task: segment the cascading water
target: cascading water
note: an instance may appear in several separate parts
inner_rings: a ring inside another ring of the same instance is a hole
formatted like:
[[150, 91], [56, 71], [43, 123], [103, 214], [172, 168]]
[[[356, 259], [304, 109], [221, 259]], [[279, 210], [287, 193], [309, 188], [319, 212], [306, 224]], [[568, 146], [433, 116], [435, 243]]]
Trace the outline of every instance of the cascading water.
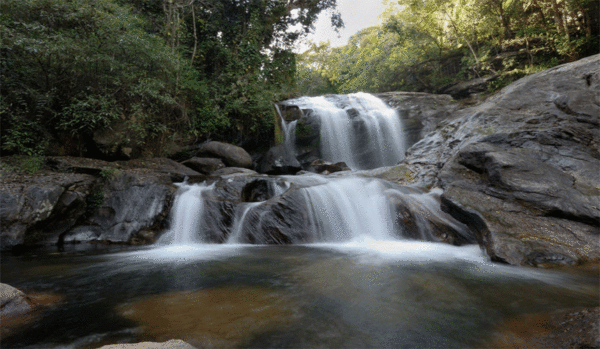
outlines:
[[323, 184], [303, 189], [309, 211], [309, 224], [314, 236], [314, 242], [338, 242], [364, 238], [379, 240], [386, 240], [393, 239], [393, 227], [390, 208], [383, 187], [379, 181], [368, 180], [359, 178], [344, 178], [333, 181], [328, 181]]
[[[279, 177], [258, 178], [245, 184], [241, 199], [249, 202], [231, 201], [219, 197], [214, 185], [192, 185], [182, 184], [172, 210], [172, 227], [160, 240], [160, 244], [222, 243], [231, 244], [247, 243], [260, 244], [330, 243], [356, 241], [387, 241], [408, 238], [429, 241], [439, 241], [440, 237], [431, 232], [436, 229], [446, 230], [457, 236], [453, 241], [461, 244], [475, 241], [467, 236], [466, 228], [441, 211], [437, 200], [430, 194], [414, 193], [380, 180], [361, 178], [328, 178], [317, 175]], [[228, 179], [220, 183], [221, 190], [227, 191]], [[409, 228], [397, 217], [408, 216]], [[202, 197], [210, 197], [210, 210]]]
[[[334, 96], [307, 97], [286, 101], [285, 103], [298, 106], [308, 118], [317, 118], [320, 125], [320, 156], [325, 160], [333, 162], [345, 162], [351, 169], [367, 169], [395, 165], [404, 158], [405, 144], [402, 125], [400, 119], [395, 110], [389, 107], [381, 99], [366, 93], [357, 93], [353, 94]], [[287, 147], [292, 147], [294, 142], [292, 138], [295, 132], [297, 120], [284, 125]]]
[[183, 182], [179, 187], [173, 206], [171, 214], [171, 228], [158, 240], [158, 244], [163, 245], [168, 244], [175, 245], [179, 245], [199, 243], [203, 242], [199, 232], [202, 228], [202, 219], [204, 212], [204, 206], [203, 193], [215, 187], [204, 184], [189, 185]]

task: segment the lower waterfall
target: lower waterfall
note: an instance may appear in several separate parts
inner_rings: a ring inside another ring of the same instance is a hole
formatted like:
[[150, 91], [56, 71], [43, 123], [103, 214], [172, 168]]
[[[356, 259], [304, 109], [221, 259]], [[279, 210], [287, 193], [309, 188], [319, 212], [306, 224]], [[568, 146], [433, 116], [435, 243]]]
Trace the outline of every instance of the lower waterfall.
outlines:
[[204, 212], [204, 201], [202, 196], [204, 192], [213, 188], [204, 184], [196, 185], [191, 185], [183, 183], [180, 184], [174, 201], [170, 219], [170, 229], [156, 242], [160, 245], [170, 244], [175, 245], [191, 244], [203, 242], [201, 233], [202, 229], [202, 220]]
[[[245, 184], [242, 197], [248, 196], [253, 201], [233, 200], [220, 197], [219, 191], [228, 192], [228, 185], [235, 185], [225, 180], [211, 184], [181, 184], [171, 212], [171, 227], [158, 242], [162, 245], [177, 245], [198, 243], [253, 244], [290, 244], [347, 242], [356, 240], [385, 241], [409, 239], [427, 241], [444, 241], [459, 245], [476, 242], [467, 228], [440, 210], [437, 191], [427, 194], [410, 190], [381, 180], [356, 177], [338, 178], [328, 178], [318, 175], [305, 175], [280, 178], [272, 177], [257, 178]], [[448, 234], [455, 235], [449, 240], [443, 237]], [[261, 190], [258, 195], [251, 190]]]

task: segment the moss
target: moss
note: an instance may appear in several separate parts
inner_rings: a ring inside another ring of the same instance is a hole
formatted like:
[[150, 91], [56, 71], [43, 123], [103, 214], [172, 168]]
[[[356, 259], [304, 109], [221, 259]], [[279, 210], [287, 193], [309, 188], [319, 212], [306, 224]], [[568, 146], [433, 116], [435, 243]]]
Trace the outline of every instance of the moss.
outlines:
[[296, 131], [295, 131], [297, 139], [298, 138], [302, 138], [309, 137], [315, 134], [315, 130], [314, 126], [305, 124], [306, 123], [298, 123], [296, 127]]
[[112, 180], [117, 178], [121, 176], [122, 175], [122, 171], [114, 167], [104, 167], [99, 174], [104, 180]]

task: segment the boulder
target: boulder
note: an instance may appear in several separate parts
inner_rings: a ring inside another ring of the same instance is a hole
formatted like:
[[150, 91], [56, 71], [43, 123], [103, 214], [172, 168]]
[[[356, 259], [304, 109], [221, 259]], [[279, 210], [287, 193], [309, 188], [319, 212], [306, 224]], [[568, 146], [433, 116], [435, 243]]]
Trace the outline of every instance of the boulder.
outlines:
[[33, 310], [34, 305], [30, 298], [23, 292], [9, 285], [0, 282], [0, 319], [5, 320], [11, 318], [20, 316]]
[[210, 174], [215, 171], [226, 167], [220, 159], [212, 158], [204, 158], [194, 157], [182, 162], [182, 164], [190, 168], [195, 171], [205, 174]]
[[479, 242], [494, 260], [516, 265], [544, 267], [581, 264], [600, 261], [599, 237], [600, 201], [600, 146], [600, 74], [597, 68], [600, 63], [600, 54], [576, 62], [559, 66], [524, 78], [508, 86], [481, 105], [456, 111], [452, 117], [438, 124], [435, 130], [407, 151], [407, 157], [401, 165], [372, 174], [394, 181], [427, 187], [439, 185], [445, 190], [442, 199], [443, 209], [475, 231]]
[[300, 171], [302, 167], [298, 160], [290, 153], [284, 143], [271, 148], [259, 161], [258, 172], [273, 175], [295, 174]]
[[350, 169], [345, 162], [332, 163], [321, 159], [319, 159], [312, 161], [308, 170], [312, 172], [323, 174], [329, 174], [342, 171], [349, 171]]
[[226, 166], [231, 167], [252, 168], [253, 164], [251, 156], [243, 148], [221, 142], [211, 141], [202, 145], [196, 154], [197, 157], [209, 157], [221, 159]]
[[50, 157], [47, 162], [52, 171], [43, 170], [33, 175], [23, 175], [15, 173], [4, 173], [0, 187], [0, 247], [5, 250], [20, 246], [51, 245], [80, 242], [110, 242], [138, 244], [155, 242], [157, 233], [164, 229], [175, 189], [172, 181], [182, 181], [186, 178], [198, 179], [206, 177], [172, 160], [160, 158], [113, 162], [82, 158], [62, 157]]
[[147, 231], [161, 231], [165, 226], [171, 205], [175, 188], [172, 184], [170, 174], [161, 172], [155, 172], [147, 168], [137, 169], [124, 169], [108, 180], [102, 181], [95, 185], [88, 199], [89, 207], [85, 219], [76, 227], [61, 235], [59, 244], [86, 241], [98, 241], [115, 243], [150, 243], [155, 241], [155, 237]]
[[86, 210], [86, 201], [95, 179], [92, 175], [71, 173], [55, 173], [43, 172], [36, 175], [4, 176], [0, 184], [0, 249], [6, 250], [19, 245], [32, 245], [56, 243], [60, 235], [72, 228]]

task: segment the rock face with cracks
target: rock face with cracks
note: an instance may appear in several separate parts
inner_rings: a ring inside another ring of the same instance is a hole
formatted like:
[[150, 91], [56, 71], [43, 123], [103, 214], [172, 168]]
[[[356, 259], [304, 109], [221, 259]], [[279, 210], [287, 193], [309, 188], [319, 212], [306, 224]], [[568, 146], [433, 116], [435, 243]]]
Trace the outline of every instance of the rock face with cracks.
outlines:
[[[524, 78], [510, 85], [480, 105], [458, 111], [410, 149], [402, 165], [371, 174], [392, 181], [417, 184], [423, 186], [440, 186], [445, 190], [442, 199], [443, 208], [476, 232], [479, 242], [494, 260], [515, 265], [539, 266], [576, 265], [600, 260], [600, 229], [600, 54], [576, 62], [559, 66]], [[404, 175], [396, 177], [395, 171]]]

